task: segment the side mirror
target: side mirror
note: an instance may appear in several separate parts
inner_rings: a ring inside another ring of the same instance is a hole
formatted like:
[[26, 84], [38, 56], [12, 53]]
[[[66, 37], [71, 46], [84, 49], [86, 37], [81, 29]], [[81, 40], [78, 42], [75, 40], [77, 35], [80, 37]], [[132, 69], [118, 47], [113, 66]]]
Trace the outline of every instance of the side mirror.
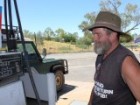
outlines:
[[43, 58], [45, 58], [47, 54], [47, 52], [46, 48], [43, 48], [42, 50], [42, 54]]

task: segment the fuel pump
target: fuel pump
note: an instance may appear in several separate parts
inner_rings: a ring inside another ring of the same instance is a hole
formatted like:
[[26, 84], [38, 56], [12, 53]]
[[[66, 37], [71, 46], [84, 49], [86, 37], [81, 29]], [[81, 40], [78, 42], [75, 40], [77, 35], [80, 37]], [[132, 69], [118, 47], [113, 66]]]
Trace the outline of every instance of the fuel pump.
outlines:
[[[33, 78], [32, 73], [30, 69], [30, 66], [28, 62], [28, 54], [26, 50], [26, 47], [24, 41], [24, 37], [22, 29], [22, 27], [19, 14], [18, 9], [17, 1], [15, 0], [4, 0], [4, 20], [6, 38], [7, 48], [6, 52], [2, 53], [0, 56], [0, 79], [5, 79], [10, 77], [14, 77], [16, 75], [18, 78], [18, 75], [23, 73], [24, 71], [22, 69], [22, 60], [23, 58], [26, 62], [27, 71], [29, 74], [30, 79], [32, 84], [33, 89], [38, 103], [38, 105], [41, 105], [40, 100], [37, 89], [36, 88]], [[19, 33], [21, 38], [23, 49], [23, 53], [18, 52], [16, 51], [17, 47], [17, 42], [15, 34], [13, 27], [12, 10], [13, 9], [11, 3], [12, 2], [14, 4], [15, 12], [19, 29]], [[2, 72], [6, 71], [6, 73], [5, 74]], [[4, 68], [6, 67], [7, 69]]]

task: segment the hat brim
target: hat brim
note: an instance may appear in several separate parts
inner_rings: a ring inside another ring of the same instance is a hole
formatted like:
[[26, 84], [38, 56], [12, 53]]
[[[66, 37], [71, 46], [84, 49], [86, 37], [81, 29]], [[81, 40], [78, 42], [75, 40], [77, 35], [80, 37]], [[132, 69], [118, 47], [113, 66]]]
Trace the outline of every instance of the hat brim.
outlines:
[[97, 23], [87, 28], [87, 30], [91, 31], [96, 28], [107, 28], [120, 34], [121, 35], [129, 35], [126, 33], [121, 31], [121, 30], [114, 26], [107, 24], [97, 24]]

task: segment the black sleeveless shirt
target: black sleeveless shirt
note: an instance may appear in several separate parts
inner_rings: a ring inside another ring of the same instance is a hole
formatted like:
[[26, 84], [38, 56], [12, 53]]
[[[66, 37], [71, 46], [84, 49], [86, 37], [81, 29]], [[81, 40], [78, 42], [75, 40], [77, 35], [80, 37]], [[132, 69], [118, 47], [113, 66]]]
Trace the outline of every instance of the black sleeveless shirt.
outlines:
[[94, 77], [95, 83], [95, 85], [93, 91], [93, 104], [91, 105], [136, 105], [136, 100], [132, 94], [130, 90], [126, 84], [124, 82], [121, 75], [121, 71], [122, 63], [127, 56], [131, 56], [133, 58], [137, 60], [133, 53], [121, 45], [119, 45], [114, 51], [103, 60], [103, 55], [99, 55], [97, 56], [96, 65], [96, 72]]

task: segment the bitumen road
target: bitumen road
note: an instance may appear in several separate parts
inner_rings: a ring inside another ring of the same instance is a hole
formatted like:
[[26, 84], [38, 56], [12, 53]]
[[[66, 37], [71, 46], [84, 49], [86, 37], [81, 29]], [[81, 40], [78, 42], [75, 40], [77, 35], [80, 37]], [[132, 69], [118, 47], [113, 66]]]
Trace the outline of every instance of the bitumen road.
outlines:
[[66, 59], [68, 60], [69, 70], [69, 74], [64, 76], [66, 77], [66, 80], [80, 81], [81, 83], [81, 81], [84, 82], [92, 82], [93, 80], [93, 76], [95, 71], [94, 67], [95, 69], [95, 65], [94, 65], [96, 57], [96, 54], [92, 52], [86, 52], [84, 53], [74, 53], [58, 54], [51, 54], [46, 57], [49, 58], [54, 58], [58, 59], [63, 58], [61, 59]]

